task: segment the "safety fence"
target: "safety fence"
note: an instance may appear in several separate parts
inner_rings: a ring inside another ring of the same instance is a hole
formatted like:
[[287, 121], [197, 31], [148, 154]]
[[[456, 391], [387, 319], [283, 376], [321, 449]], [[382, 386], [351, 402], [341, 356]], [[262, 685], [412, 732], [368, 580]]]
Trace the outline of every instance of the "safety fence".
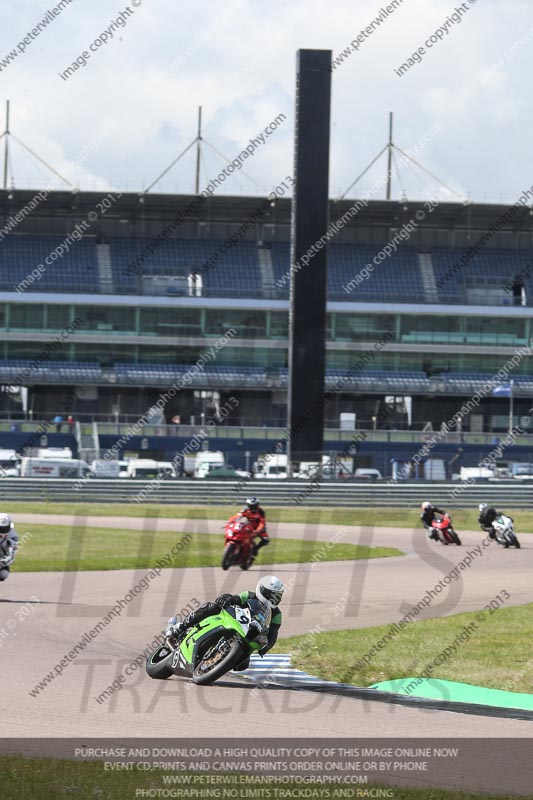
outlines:
[[257, 495], [265, 506], [320, 507], [397, 507], [414, 508], [426, 499], [447, 509], [475, 507], [481, 502], [521, 509], [533, 508], [533, 482], [522, 483], [518, 481], [465, 483], [459, 482], [432, 482], [390, 483], [386, 481], [371, 483], [326, 480], [321, 482], [305, 480], [233, 480], [171, 480], [147, 481], [124, 479], [97, 479], [5, 478], [0, 481], [0, 501], [11, 508], [15, 502], [65, 502], [74, 505], [85, 502], [122, 503], [129, 504], [139, 502], [200, 505], [240, 505], [248, 495]]

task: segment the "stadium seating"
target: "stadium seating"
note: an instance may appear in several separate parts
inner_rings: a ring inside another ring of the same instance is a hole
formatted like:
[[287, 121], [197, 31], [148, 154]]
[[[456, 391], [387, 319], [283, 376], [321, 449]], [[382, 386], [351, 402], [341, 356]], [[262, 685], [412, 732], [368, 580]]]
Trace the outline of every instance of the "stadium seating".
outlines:
[[16, 383], [18, 377], [22, 378], [22, 385], [32, 382], [32, 377], [41, 380], [56, 381], [57, 383], [78, 381], [85, 382], [98, 381], [102, 375], [102, 369], [100, 365], [95, 363], [75, 362], [61, 362], [46, 360], [40, 362], [28, 360], [0, 360], [0, 380], [4, 383], [12, 382]]
[[[20, 291], [63, 292], [67, 291], [92, 292], [97, 291], [98, 281], [98, 274], [95, 237], [84, 237], [78, 241], [72, 242], [63, 255], [47, 265], [45, 261], [64, 241], [65, 237], [11, 234], [3, 238], [0, 244], [0, 290], [12, 291], [24, 281], [29, 281], [22, 284]], [[45, 268], [41, 273], [36, 268], [42, 264]], [[33, 270], [33, 279], [30, 277]]]
[[[202, 272], [203, 296], [240, 296], [255, 297], [261, 294], [261, 281], [257, 245], [252, 242], [242, 242], [228, 249], [222, 249], [225, 242], [218, 240], [168, 239], [160, 242], [154, 252], [150, 253], [151, 239], [141, 238], [133, 240], [117, 238], [111, 240], [111, 251], [114, 279], [116, 291], [121, 293], [134, 292], [138, 290], [143, 275], [187, 275], [195, 268]], [[207, 262], [212, 258], [213, 262], [207, 267]]]
[[201, 371], [194, 373], [194, 380], [190, 380], [188, 374], [191, 368], [187, 365], [168, 365], [126, 364], [115, 364], [115, 371], [120, 382], [136, 385], [148, 382], [162, 384], [172, 384], [182, 381], [183, 386], [208, 387], [214, 384], [232, 386], [236, 384], [256, 387], [265, 381], [265, 370], [259, 367], [251, 365], [238, 366], [226, 365], [205, 365]]
[[[410, 247], [402, 247], [378, 264], [374, 264], [373, 260], [380, 250], [379, 246], [374, 247], [340, 244], [331, 246], [329, 253], [328, 293], [332, 300], [373, 300], [394, 299], [406, 302], [414, 300], [422, 295], [422, 280], [416, 251]], [[360, 281], [355, 283], [357, 275]], [[369, 264], [373, 270], [368, 270]]]
[[[463, 265], [460, 260], [466, 257], [465, 250], [456, 249], [432, 248], [431, 255], [439, 294], [442, 302], [464, 302], [467, 288], [501, 288], [513, 281], [514, 276], [526, 267], [532, 258], [528, 250], [517, 251], [497, 249], [493, 250], [486, 248], [471, 257]], [[531, 270], [524, 270], [526, 292], [530, 295], [532, 287]]]
[[[28, 360], [0, 361], [0, 383], [14, 383], [21, 375], [23, 385], [35, 381], [49, 383], [96, 383], [138, 386], [145, 385], [170, 386], [174, 384], [192, 388], [233, 387], [237, 386], [256, 388], [268, 385], [285, 389], [288, 384], [288, 371], [287, 367], [265, 368], [255, 365], [240, 365], [206, 364], [203, 369], [191, 375], [191, 365], [179, 364], [173, 365], [120, 363], [104, 367], [97, 363], [44, 361], [39, 364]], [[344, 369], [329, 369], [326, 373], [326, 386], [328, 390], [338, 389], [340, 381], [342, 387], [352, 391], [378, 393], [396, 392], [408, 394], [427, 393], [448, 393], [469, 395], [481, 390], [492, 377], [492, 373], [447, 373], [429, 378], [421, 371], [367, 370], [350, 372]], [[514, 378], [514, 393], [518, 396], [533, 396], [533, 376], [516, 374]]]
[[[328, 296], [330, 300], [361, 301], [470, 303], [468, 292], [477, 290], [481, 298], [485, 289], [501, 290], [513, 280], [513, 276], [523, 272], [528, 306], [533, 295], [533, 270], [528, 266], [532, 256], [528, 250], [483, 249], [461, 266], [465, 249], [432, 248], [428, 256], [432, 265], [435, 280], [434, 295], [424, 287], [419, 251], [406, 244], [377, 264], [373, 261], [382, 246], [331, 243], [328, 252]], [[269, 283], [268, 272], [261, 273], [261, 250], [257, 242], [243, 241], [228, 248], [222, 239], [169, 239], [158, 242], [155, 248], [153, 239], [116, 237], [109, 240], [113, 291], [122, 294], [151, 293], [143, 284], [142, 276], [186, 276], [196, 268], [202, 272], [203, 297], [275, 297], [287, 300], [289, 293], [290, 243], [274, 242], [267, 245], [272, 265], [274, 287]], [[90, 292], [109, 291], [109, 284], [99, 282], [96, 238], [89, 235], [70, 245], [68, 252], [54, 261], [41, 274], [34, 271], [65, 239], [57, 236], [15, 234], [7, 235], [0, 243], [0, 290], [12, 291], [24, 281], [22, 291], [63, 292], [67, 291]], [[512, 293], [508, 290], [497, 303], [512, 304]]]
[[[416, 252], [413, 248], [403, 247], [381, 263], [373, 266], [366, 279], [361, 276], [360, 282], [355, 283], [355, 277], [370, 264], [381, 248], [377, 246], [373, 247], [360, 245], [332, 244], [328, 250], [328, 299], [353, 301], [364, 300], [401, 300], [408, 301], [421, 296], [421, 276]], [[289, 281], [283, 278], [289, 275], [290, 259], [290, 248], [288, 244], [275, 243], [271, 245], [275, 278], [279, 298], [286, 298], [289, 294]]]

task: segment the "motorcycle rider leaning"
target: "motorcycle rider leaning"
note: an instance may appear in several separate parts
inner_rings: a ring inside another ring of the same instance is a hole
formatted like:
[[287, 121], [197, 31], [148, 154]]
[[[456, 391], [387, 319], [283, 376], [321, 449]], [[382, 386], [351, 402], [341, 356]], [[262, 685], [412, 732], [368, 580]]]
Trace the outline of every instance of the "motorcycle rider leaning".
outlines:
[[15, 556], [18, 546], [18, 536], [15, 530], [11, 517], [7, 514], [0, 514], [0, 581], [4, 581], [9, 577], [10, 567], [15, 560]]
[[440, 514], [444, 515], [446, 513], [444, 510], [432, 505], [430, 502], [427, 501], [421, 504], [421, 512], [420, 518], [426, 531], [428, 534], [428, 538], [439, 542], [439, 538], [435, 530], [433, 529], [431, 524], [436, 514]]
[[[478, 522], [482, 530], [488, 533], [490, 539], [495, 540], [496, 538], [496, 533], [493, 524], [494, 522], [501, 512], [497, 511], [495, 507], [489, 507], [487, 503], [483, 503], [478, 506], [479, 511]], [[515, 521], [510, 518], [513, 523]]]
[[253, 557], [255, 557], [261, 548], [268, 545], [270, 541], [266, 528], [266, 515], [264, 510], [259, 503], [259, 498], [255, 497], [246, 498], [246, 506], [239, 512], [228, 519], [228, 523], [232, 523], [242, 516], [246, 517], [254, 529], [254, 535], [260, 538], [259, 542], [253, 544]]
[[[279, 607], [284, 591], [284, 585], [278, 578], [272, 575], [267, 575], [258, 580], [255, 591], [244, 591], [239, 594], [223, 594], [214, 601], [205, 603], [185, 617], [182, 622], [178, 623], [176, 617], [169, 618], [165, 635], [176, 646], [190, 628], [210, 616], [220, 613], [220, 609], [232, 606], [246, 607], [249, 600], [257, 599], [271, 608], [272, 615], [267, 637], [267, 643], [258, 651], [262, 657], [275, 645], [282, 621], [282, 614]], [[250, 657], [248, 656], [232, 669], [240, 671], [247, 669], [249, 665]]]

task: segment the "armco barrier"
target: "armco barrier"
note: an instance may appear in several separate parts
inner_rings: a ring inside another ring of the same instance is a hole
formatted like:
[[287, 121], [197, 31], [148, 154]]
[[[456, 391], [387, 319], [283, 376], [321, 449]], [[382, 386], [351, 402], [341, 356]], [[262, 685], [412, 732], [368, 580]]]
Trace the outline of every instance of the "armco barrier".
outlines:
[[239, 506], [248, 495], [257, 495], [266, 506], [321, 507], [395, 507], [415, 508], [426, 499], [447, 509], [460, 508], [475, 508], [481, 501], [509, 508], [533, 508], [533, 483], [505, 482], [463, 485], [458, 482], [419, 482], [396, 484], [384, 481], [375, 483], [324, 481], [319, 486], [303, 480], [258, 480], [241, 482], [239, 486], [232, 480], [164, 480], [156, 487], [149, 481], [88, 479], [77, 489], [78, 480], [36, 478], [0, 479], [0, 502], [13, 511], [15, 502], [66, 502], [74, 504], [85, 502], [132, 503], [143, 490], [149, 491], [146, 502], [200, 505], [211, 504]]

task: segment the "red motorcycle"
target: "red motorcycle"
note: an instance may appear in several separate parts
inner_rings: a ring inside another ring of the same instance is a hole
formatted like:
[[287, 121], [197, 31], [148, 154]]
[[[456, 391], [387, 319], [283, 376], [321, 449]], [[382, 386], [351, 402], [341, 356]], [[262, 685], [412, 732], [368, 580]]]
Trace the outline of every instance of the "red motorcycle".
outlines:
[[243, 570], [248, 570], [252, 564], [254, 559], [253, 550], [253, 543], [255, 536], [254, 528], [245, 517], [232, 522], [228, 522], [225, 527], [225, 544], [221, 566], [223, 570], [227, 570], [230, 566], [237, 565]]
[[447, 513], [442, 516], [438, 515], [431, 521], [431, 526], [438, 539], [445, 545], [452, 544], [461, 545], [461, 540], [453, 528], [451, 519]]

